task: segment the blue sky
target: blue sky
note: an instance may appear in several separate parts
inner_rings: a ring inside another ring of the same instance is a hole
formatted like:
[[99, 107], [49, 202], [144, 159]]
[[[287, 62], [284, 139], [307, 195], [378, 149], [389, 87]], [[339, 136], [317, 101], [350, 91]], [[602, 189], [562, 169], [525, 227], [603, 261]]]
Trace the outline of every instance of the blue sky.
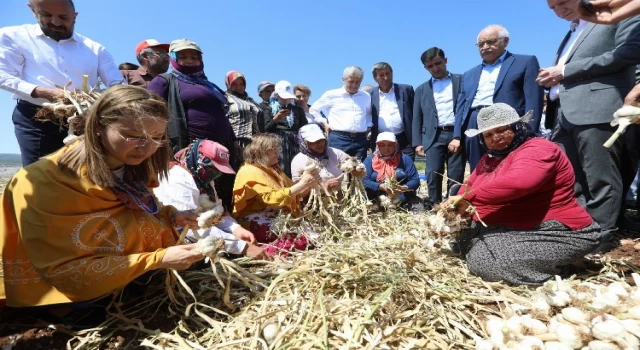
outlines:
[[[114, 57], [116, 63], [135, 62], [134, 48], [142, 39], [153, 38], [167, 43], [174, 39], [188, 38], [197, 42], [204, 51], [205, 71], [209, 78], [222, 87], [224, 74], [230, 70], [239, 70], [247, 76], [249, 94], [255, 97], [257, 84], [263, 80], [285, 80], [308, 85], [312, 90], [311, 101], [317, 99], [324, 91], [341, 86], [341, 72], [347, 65], [358, 65], [365, 70], [364, 84], [374, 84], [369, 68], [376, 62], [387, 61], [394, 69], [394, 82], [417, 86], [431, 77], [418, 60], [422, 52], [432, 46], [441, 47], [449, 57], [449, 71], [462, 73], [481, 62], [475, 43], [478, 32], [488, 24], [502, 24], [510, 33], [511, 41], [508, 48], [511, 52], [536, 55], [543, 67], [550, 65], [559, 44], [568, 29], [567, 23], [556, 17], [543, 0], [459, 0], [437, 1], [433, 0], [305, 1], [274, 0], [266, 1], [237, 0], [229, 1], [207, 0], [76, 0], [77, 20], [76, 31], [104, 45]], [[10, 116], [16, 103], [8, 92], [0, 89], [0, 153], [19, 153]], [[1, 0], [0, 27], [36, 22], [26, 4], [27, 0]]]

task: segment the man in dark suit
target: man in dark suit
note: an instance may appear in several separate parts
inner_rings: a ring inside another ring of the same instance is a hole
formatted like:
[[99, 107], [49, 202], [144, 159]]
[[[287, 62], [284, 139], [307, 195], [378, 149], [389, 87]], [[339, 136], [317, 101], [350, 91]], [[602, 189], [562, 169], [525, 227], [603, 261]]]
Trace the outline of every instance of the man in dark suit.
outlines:
[[413, 111], [412, 139], [416, 154], [426, 157], [426, 172], [429, 199], [432, 204], [439, 204], [442, 200], [442, 175], [447, 164], [448, 190], [456, 183], [462, 183], [464, 176], [464, 162], [460, 145], [460, 139], [454, 137], [454, 128], [456, 104], [462, 78], [462, 75], [449, 73], [446, 66], [447, 60], [444, 52], [440, 48], [432, 47], [424, 52], [421, 56], [421, 61], [433, 78], [417, 87]]
[[372, 72], [374, 79], [379, 85], [371, 90], [372, 126], [370, 141], [371, 148], [375, 150], [375, 141], [379, 133], [387, 131], [395, 134], [400, 150], [405, 154], [414, 159], [415, 155], [412, 145], [412, 135], [411, 130], [413, 117], [412, 116], [414, 97], [414, 90], [412, 86], [403, 84], [397, 84], [393, 83], [393, 71], [390, 65], [384, 61], [373, 65]]
[[[509, 42], [509, 33], [504, 27], [497, 25], [491, 25], [481, 31], [477, 40], [477, 46], [483, 60], [481, 64], [464, 73], [460, 95], [457, 102], [456, 119], [454, 136], [460, 138], [468, 128], [477, 128], [477, 114], [484, 107], [500, 102], [505, 103], [516, 109], [519, 115], [524, 115], [528, 110], [533, 110], [533, 117], [530, 124], [534, 132], [538, 133], [542, 110], [543, 88], [537, 84], [536, 80], [540, 64], [535, 56], [513, 54], [505, 50]], [[485, 151], [481, 146], [478, 138], [464, 138], [464, 152], [469, 162], [472, 172]]]
[[541, 70], [538, 79], [541, 85], [551, 88], [547, 110], [548, 126], [554, 125], [552, 140], [564, 149], [576, 173], [576, 197], [605, 232], [615, 230], [621, 207], [623, 195], [623, 188], [620, 168], [623, 143], [621, 138], [610, 148], [603, 147], [603, 143], [613, 134], [614, 128], [610, 126], [613, 113], [622, 106], [624, 97], [635, 85], [635, 66], [640, 60], [640, 17], [633, 17], [613, 25], [602, 25], [578, 21], [579, 14], [568, 9], [566, 4], [556, 0], [548, 0], [548, 5], [560, 17], [572, 22], [570, 29], [559, 47], [554, 66]]

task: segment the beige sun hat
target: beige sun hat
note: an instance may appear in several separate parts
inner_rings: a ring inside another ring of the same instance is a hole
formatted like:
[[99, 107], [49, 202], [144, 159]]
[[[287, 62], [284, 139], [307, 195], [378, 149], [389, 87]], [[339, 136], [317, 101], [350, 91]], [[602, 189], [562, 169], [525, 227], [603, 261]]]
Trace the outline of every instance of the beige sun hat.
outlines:
[[532, 117], [533, 111], [528, 111], [524, 116], [520, 117], [515, 109], [504, 103], [496, 103], [492, 105], [481, 109], [477, 116], [478, 129], [469, 129], [465, 131], [465, 135], [469, 137], [473, 137], [486, 131], [492, 129], [503, 126], [510, 125], [517, 122], [529, 122]]
[[202, 53], [202, 51], [197, 43], [187, 39], [178, 39], [171, 42], [169, 49], [170, 52], [176, 52], [181, 51], [187, 49], [192, 49]]

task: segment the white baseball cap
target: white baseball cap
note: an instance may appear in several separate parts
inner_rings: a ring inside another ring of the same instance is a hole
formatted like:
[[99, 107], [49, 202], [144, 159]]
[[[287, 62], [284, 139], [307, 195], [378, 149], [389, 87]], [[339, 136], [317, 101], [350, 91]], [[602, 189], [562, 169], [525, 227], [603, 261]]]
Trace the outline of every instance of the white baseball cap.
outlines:
[[320, 128], [317, 124], [308, 124], [300, 128], [300, 132], [303, 139], [308, 142], [315, 142], [323, 139], [327, 140], [324, 134]]
[[293, 92], [293, 88], [291, 83], [287, 81], [279, 81], [279, 82], [275, 84], [274, 93], [276, 93], [280, 98], [287, 99], [294, 99], [296, 98], [294, 93]]
[[391, 132], [382, 132], [378, 134], [376, 141], [376, 143], [383, 141], [388, 141], [392, 142], [397, 143], [397, 140], [395, 135]]

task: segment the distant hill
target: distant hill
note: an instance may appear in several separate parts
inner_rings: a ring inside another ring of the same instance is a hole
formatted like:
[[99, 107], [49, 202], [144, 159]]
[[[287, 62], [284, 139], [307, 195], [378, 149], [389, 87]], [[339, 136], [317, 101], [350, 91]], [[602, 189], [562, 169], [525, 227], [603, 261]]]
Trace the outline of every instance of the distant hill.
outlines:
[[22, 162], [21, 157], [19, 154], [6, 154], [0, 153], [0, 165], [4, 165], [21, 166]]

